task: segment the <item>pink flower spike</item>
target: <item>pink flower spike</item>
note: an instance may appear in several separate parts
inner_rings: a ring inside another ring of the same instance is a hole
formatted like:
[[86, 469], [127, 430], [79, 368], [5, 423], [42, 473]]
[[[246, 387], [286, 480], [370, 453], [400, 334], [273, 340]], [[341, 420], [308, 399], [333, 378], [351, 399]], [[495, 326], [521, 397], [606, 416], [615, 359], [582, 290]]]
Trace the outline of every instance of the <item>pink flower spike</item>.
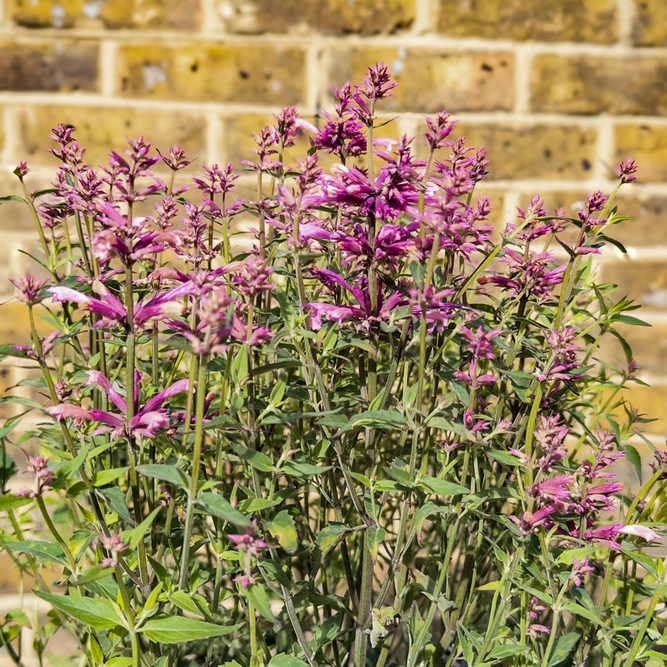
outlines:
[[637, 524], [627, 525], [620, 529], [618, 532], [639, 537], [651, 543], [659, 538], [658, 534], [649, 527]]

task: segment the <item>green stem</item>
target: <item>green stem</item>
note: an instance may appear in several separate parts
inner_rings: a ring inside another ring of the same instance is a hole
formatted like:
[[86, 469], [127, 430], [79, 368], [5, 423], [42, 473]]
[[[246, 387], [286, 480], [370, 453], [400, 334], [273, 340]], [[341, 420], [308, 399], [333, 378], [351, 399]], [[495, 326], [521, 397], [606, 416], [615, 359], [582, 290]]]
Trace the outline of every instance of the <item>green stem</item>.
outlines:
[[194, 518], [194, 509], [197, 498], [203, 439], [203, 429], [204, 407], [206, 391], [206, 379], [207, 357], [204, 353], [199, 355], [199, 368], [196, 395], [196, 416], [194, 446], [192, 457], [192, 476], [189, 490], [180, 566], [179, 587], [183, 588], [187, 579], [187, 575], [191, 540]]
[[68, 560], [72, 575], [76, 574], [76, 563], [70, 549], [53, 523], [48, 512], [43, 499], [42, 495], [37, 495], [36, 499], [39, 510], [49, 531], [56, 540], [62, 549]]

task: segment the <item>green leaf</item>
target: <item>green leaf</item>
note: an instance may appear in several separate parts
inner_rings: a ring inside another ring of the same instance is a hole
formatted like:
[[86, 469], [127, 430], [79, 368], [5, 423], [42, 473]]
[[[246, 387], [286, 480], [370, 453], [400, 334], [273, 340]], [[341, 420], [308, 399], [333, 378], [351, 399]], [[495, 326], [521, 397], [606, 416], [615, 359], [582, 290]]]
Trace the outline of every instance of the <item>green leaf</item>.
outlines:
[[127, 472], [128, 467], [122, 467], [118, 468], [114, 468], [97, 472], [94, 477], [94, 486], [99, 487], [105, 486], [116, 480]]
[[595, 553], [595, 547], [580, 547], [578, 548], [568, 549], [560, 554], [556, 560], [557, 563], [561, 564], [572, 565], [574, 559], [581, 560], [582, 558], [590, 556]]
[[160, 511], [162, 507], [157, 507], [135, 528], [129, 531], [123, 532], [123, 540], [134, 550], [142, 540], [155, 519], [157, 515]]
[[274, 517], [272, 521], [266, 523], [265, 527], [274, 538], [278, 539], [279, 544], [289, 553], [295, 553], [298, 547], [298, 537], [294, 520], [287, 510], [283, 510]]
[[471, 493], [469, 489], [463, 486], [454, 483], [428, 476], [423, 476], [420, 480], [420, 484], [434, 494], [444, 496], [451, 496]]
[[308, 667], [308, 664], [294, 656], [282, 653], [276, 655], [271, 659], [269, 663], [269, 667]]
[[278, 499], [250, 498], [240, 502], [239, 509], [244, 512], [251, 513], [272, 507], [280, 503]]
[[627, 444], [629, 445], [624, 445], [624, 450], [625, 450], [627, 459], [631, 462], [635, 470], [639, 480], [640, 484], [643, 484], [642, 468], [642, 464], [641, 457], [637, 450], [634, 446]]
[[388, 430], [400, 428], [406, 424], [405, 418], [400, 412], [393, 410], [376, 410], [358, 414], [352, 417], [345, 428], [347, 430], [360, 427], [369, 428], [376, 428]]
[[600, 618], [595, 612], [585, 608], [583, 606], [573, 602], [566, 602], [563, 604], [563, 608], [572, 614], [585, 618], [590, 621], [596, 624], [602, 624], [602, 620]]
[[14, 195], [6, 195], [8, 196], [4, 196], [0, 197], [0, 204], [5, 203], [10, 201], [14, 201], [22, 203], [27, 204], [26, 200], [21, 197]]
[[132, 664], [132, 658], [127, 657], [116, 657], [112, 658], [105, 663], [105, 667], [130, 667]]
[[14, 542], [5, 542], [5, 546], [9, 549], [18, 553], [23, 553], [33, 555], [39, 559], [64, 565], [69, 567], [69, 562], [63, 550], [58, 543], [41, 541], [18, 541]]
[[198, 639], [204, 639], [223, 636], [231, 633], [240, 628], [242, 624], [224, 626], [186, 617], [168, 616], [170, 617], [154, 617], [148, 620], [138, 631], [143, 633], [149, 640], [167, 644], [178, 644]]
[[340, 631], [343, 617], [342, 613], [338, 612], [325, 620], [322, 624], [317, 626], [314, 637], [316, 645], [319, 648], [332, 642], [337, 636]]
[[502, 450], [498, 451], [486, 450], [486, 454], [490, 457], [499, 462], [505, 465], [512, 466], [525, 466], [524, 462], [519, 458], [509, 452], [503, 451]]
[[6, 494], [1, 496], [0, 497], [0, 511], [15, 509], [30, 503], [32, 499], [26, 496], [15, 496], [11, 494]]
[[326, 554], [329, 550], [333, 548], [340, 538], [343, 535], [350, 529], [343, 524], [331, 522], [315, 536], [315, 542], [317, 546], [323, 554]]
[[386, 535], [385, 529], [381, 528], [368, 528], [367, 535], [368, 547], [374, 558], [377, 558], [378, 549], [381, 542], [385, 539]]
[[507, 644], [495, 647], [488, 655], [487, 658], [494, 660], [501, 660], [506, 658], [512, 656], [528, 652], [529, 648], [526, 646], [515, 644]]
[[547, 666], [548, 667], [554, 667], [564, 661], [568, 656], [578, 641], [580, 636], [579, 632], [570, 632], [558, 638], [552, 649]]
[[179, 608], [190, 613], [200, 616], [202, 616], [202, 612], [188, 593], [184, 591], [176, 591], [168, 595], [168, 599]]
[[619, 314], [614, 314], [610, 319], [611, 322], [620, 322], [629, 325], [634, 326], [651, 327], [652, 325], [632, 316], [623, 315]]
[[287, 461], [283, 464], [282, 471], [285, 473], [293, 476], [302, 477], [310, 477], [324, 473], [332, 469], [332, 466], [317, 466], [306, 463], [291, 461]]
[[69, 595], [65, 596], [42, 592], [38, 590], [33, 590], [36, 596], [48, 602], [55, 608], [77, 620], [98, 630], [109, 630], [120, 624], [114, 605], [108, 600]]
[[247, 448], [234, 443], [233, 447], [239, 457], [253, 467], [263, 472], [273, 472], [273, 464], [270, 458], [265, 454]]
[[243, 593], [263, 617], [272, 622], [276, 622], [276, 618], [271, 609], [267, 595], [262, 585], [258, 584], [253, 584], [244, 589]]
[[122, 491], [118, 486], [109, 486], [111, 487], [99, 489], [99, 492], [105, 497], [108, 502], [110, 509], [120, 516], [123, 519], [131, 524], [134, 524], [134, 520], [130, 514], [125, 501], [125, 496]]
[[211, 493], [203, 493], [199, 500], [199, 504], [212, 515], [239, 526], [249, 526], [252, 522], [238, 510], [231, 505], [222, 495]]
[[175, 466], [160, 464], [145, 464], [137, 466], [137, 471], [145, 476], [168, 482], [178, 487], [189, 489], [190, 479], [186, 473]]

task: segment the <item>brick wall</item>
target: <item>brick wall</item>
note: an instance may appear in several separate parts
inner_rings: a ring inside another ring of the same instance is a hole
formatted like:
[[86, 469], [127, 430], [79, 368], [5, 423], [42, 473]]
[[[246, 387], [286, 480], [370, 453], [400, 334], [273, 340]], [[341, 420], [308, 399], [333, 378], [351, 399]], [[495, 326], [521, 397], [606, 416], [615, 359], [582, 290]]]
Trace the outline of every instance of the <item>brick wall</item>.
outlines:
[[[486, 189], [494, 193], [499, 224], [511, 216], [516, 206], [539, 190], [551, 207], [570, 207], [594, 189], [611, 189], [614, 165], [630, 154], [640, 165], [639, 179], [620, 196], [621, 210], [633, 218], [616, 235], [629, 247], [629, 259], [611, 253], [601, 257], [600, 272], [645, 306], [644, 316], [654, 327], [627, 331], [645, 378], [654, 386], [631, 395], [637, 406], [659, 418], [646, 429], [659, 444], [667, 432], [667, 94], [667, 0], [0, 0], [0, 196], [16, 190], [10, 171], [21, 158], [29, 161], [33, 188], [44, 185], [57, 161], [46, 153], [50, 128], [59, 122], [74, 124], [93, 164], [103, 161], [111, 148], [123, 149], [123, 136], [144, 134], [162, 149], [176, 142], [202, 161], [239, 161], [248, 157], [252, 135], [281, 105], [296, 104], [307, 117], [330, 105], [330, 88], [349, 79], [358, 81], [369, 64], [384, 59], [401, 85], [384, 109], [388, 119], [401, 112], [400, 121], [381, 130], [391, 136], [420, 128], [423, 114], [446, 108], [460, 117], [459, 131], [472, 143], [486, 144], [493, 165]], [[28, 215], [16, 204], [0, 206], [0, 300], [12, 295], [6, 277], [23, 272], [26, 259], [17, 250], [34, 248], [34, 232]], [[24, 311], [12, 302], [1, 307], [0, 343], [25, 338]], [[14, 368], [1, 368], [0, 385], [12, 386], [21, 372]], [[0, 592], [14, 590], [0, 581]]]

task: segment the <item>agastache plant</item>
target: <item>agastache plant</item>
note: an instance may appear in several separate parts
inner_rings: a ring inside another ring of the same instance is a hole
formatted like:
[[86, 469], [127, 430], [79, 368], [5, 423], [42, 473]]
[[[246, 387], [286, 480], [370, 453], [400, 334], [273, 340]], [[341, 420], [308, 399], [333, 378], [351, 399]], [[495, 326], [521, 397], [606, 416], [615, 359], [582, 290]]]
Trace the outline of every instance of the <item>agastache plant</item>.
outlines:
[[[490, 200], [474, 192], [492, 168], [484, 152], [453, 136], [457, 120], [445, 111], [424, 120], [424, 138], [379, 139], [374, 133], [385, 122], [381, 106], [397, 84], [380, 63], [359, 84], [335, 89], [336, 106], [316, 129], [290, 106], [256, 134], [255, 158], [245, 163], [255, 193], [246, 202], [237, 198], [232, 165], [203, 165], [188, 184], [185, 169], [198, 167], [177, 145], [160, 154], [141, 136], [102, 167], [90, 165], [71, 125], [54, 128], [52, 153], [60, 162], [51, 190], [30, 193], [31, 174], [25, 162], [15, 169], [24, 197], [33, 217], [41, 246], [34, 274], [13, 280], [17, 299], [27, 307], [32, 339], [0, 348], [5, 364], [30, 369], [32, 398], [10, 389], [1, 400], [19, 410], [0, 430], [4, 460], [0, 545], [21, 573], [22, 587], [52, 607], [48, 622], [33, 628], [39, 662], [44, 665], [58, 629], [71, 633], [79, 648], [68, 664], [95, 667], [283, 667], [488, 666], [537, 667], [662, 664], [657, 647], [667, 591], [666, 564], [646, 548], [664, 534], [667, 453], [656, 450], [652, 477], [644, 481], [637, 443], [644, 418], [626, 404], [623, 389], [642, 380], [618, 325], [643, 324], [626, 313], [638, 307], [598, 280], [594, 263], [620, 218], [611, 193], [593, 192], [575, 217], [548, 211], [538, 195], [495, 231]], [[30, 621], [31, 594], [0, 628], [6, 653], [18, 667], [28, 663], [20, 629]], [[617, 369], [600, 350], [606, 339], [621, 340], [626, 364]], [[623, 456], [636, 468], [632, 490], [616, 477]], [[619, 168], [619, 185], [633, 181], [636, 165], [628, 159]], [[240, 217], [257, 221], [246, 237], [238, 233]]]

